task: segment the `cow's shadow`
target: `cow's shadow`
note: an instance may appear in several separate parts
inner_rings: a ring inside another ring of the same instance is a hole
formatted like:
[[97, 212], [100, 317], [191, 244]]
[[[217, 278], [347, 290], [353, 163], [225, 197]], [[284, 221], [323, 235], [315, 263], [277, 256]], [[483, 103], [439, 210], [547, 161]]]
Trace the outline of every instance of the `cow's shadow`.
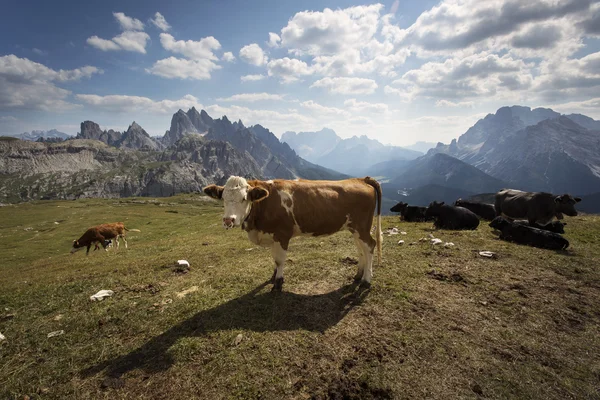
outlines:
[[162, 334], [153, 338], [128, 354], [106, 361], [81, 371], [82, 377], [88, 377], [105, 370], [108, 377], [119, 377], [131, 370], [139, 368], [150, 374], [169, 369], [175, 361], [168, 350], [181, 338], [190, 337], [200, 337], [212, 331], [238, 329], [249, 330], [257, 332], [303, 330], [322, 332], [335, 325], [353, 308], [361, 303], [370, 291], [352, 283], [325, 294], [307, 295], [284, 292], [279, 293], [261, 292], [270, 281], [267, 281], [246, 294], [211, 309], [201, 311], [190, 318], [172, 327]]

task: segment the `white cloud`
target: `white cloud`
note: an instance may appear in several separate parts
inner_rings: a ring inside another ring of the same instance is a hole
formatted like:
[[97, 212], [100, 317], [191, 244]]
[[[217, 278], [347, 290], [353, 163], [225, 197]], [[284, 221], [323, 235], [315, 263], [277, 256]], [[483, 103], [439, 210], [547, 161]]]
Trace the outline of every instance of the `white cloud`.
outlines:
[[267, 43], [268, 46], [271, 47], [275, 48], [279, 46], [279, 43], [281, 40], [280, 36], [275, 33], [271, 32], [269, 32], [269, 40]]
[[71, 92], [56, 86], [54, 82], [70, 82], [88, 78], [95, 74], [100, 74], [104, 71], [92, 66], [87, 66], [71, 70], [54, 70], [25, 58], [20, 58], [14, 55], [0, 56], [0, 108], [38, 109], [48, 111], [62, 111], [78, 107], [66, 100]]
[[33, 48], [32, 51], [36, 54], [41, 56], [45, 56], [48, 55], [48, 52], [37, 48]]
[[349, 112], [339, 108], [331, 107], [324, 106], [313, 101], [311, 100], [300, 103], [302, 107], [310, 111], [315, 115], [324, 116], [346, 117], [347, 118], [351, 116]]
[[473, 108], [475, 104], [475, 103], [471, 101], [461, 102], [454, 102], [446, 100], [437, 100], [435, 104], [436, 107], [460, 108]]
[[205, 59], [212, 60], [219, 60], [214, 54], [213, 51], [221, 48], [221, 45], [218, 40], [211, 36], [203, 38], [199, 41], [195, 41], [189, 40], [185, 41], [181, 40], [175, 40], [173, 36], [167, 33], [160, 33], [160, 40], [163, 48], [177, 54], [181, 54], [187, 58], [195, 60], [201, 60]]
[[0, 122], [5, 123], [7, 123], [16, 122], [18, 119], [12, 116], [0, 116]]
[[598, 92], [600, 85], [600, 52], [595, 52], [587, 55], [579, 59], [559, 60], [555, 60], [545, 61], [540, 64], [540, 76], [535, 79], [534, 90], [541, 93], [545, 98], [556, 99], [564, 99], [564, 95], [587, 96], [593, 95]]
[[87, 39], [88, 44], [103, 51], [114, 51], [123, 50], [137, 52], [144, 54], [146, 54], [146, 42], [150, 39], [149, 35], [144, 32], [134, 31], [126, 31], [110, 40], [102, 39], [95, 35]]
[[371, 40], [377, 31], [380, 11], [384, 8], [380, 3], [375, 5], [351, 7], [343, 10], [332, 10], [327, 8], [322, 12], [306, 11], [297, 13], [288, 22], [287, 26], [281, 30], [281, 46], [288, 48], [296, 55], [308, 54], [313, 56], [324, 55], [334, 55], [345, 49], [359, 47]]
[[344, 102], [344, 106], [354, 112], [381, 113], [385, 113], [389, 112], [389, 108], [387, 104], [383, 103], [373, 103], [357, 101], [356, 99], [349, 99]]
[[234, 56], [232, 52], [225, 52], [222, 57], [221, 59], [226, 62], [231, 62], [235, 61], [236, 57]]
[[597, 120], [600, 119], [600, 97], [596, 97], [582, 101], [576, 101], [559, 104], [546, 105], [545, 107], [553, 109], [555, 111], [566, 114], [573, 113], [579, 113], [593, 118]]
[[240, 58], [246, 62], [253, 65], [257, 66], [261, 66], [267, 64], [268, 58], [259, 45], [255, 43], [241, 47], [239, 54]]
[[280, 101], [284, 99], [282, 95], [266, 93], [245, 93], [241, 94], [237, 94], [226, 98], [220, 98], [216, 101], [233, 102], [237, 101], [244, 102], [252, 102], [270, 100], [276, 100]]
[[112, 113], [123, 113], [138, 112], [168, 114], [173, 113], [180, 109], [188, 109], [192, 107], [203, 108], [196, 97], [191, 95], [187, 95], [177, 100], [164, 100], [156, 101], [146, 97], [121, 95], [112, 95], [102, 96], [90, 94], [77, 94], [76, 98], [89, 106], [89, 107]]
[[173, 57], [159, 60], [150, 68], [145, 70], [152, 74], [171, 79], [175, 78], [182, 79], [186, 79], [203, 80], [210, 79], [212, 71], [222, 68], [209, 59], [195, 60], [180, 59]]
[[113, 15], [120, 25], [123, 31], [140, 31], [144, 30], [144, 24], [140, 20], [126, 16], [123, 12], [113, 12]]
[[374, 80], [370, 79], [360, 78], [338, 77], [333, 78], [327, 77], [314, 82], [309, 88], [325, 88], [331, 93], [335, 93], [351, 95], [364, 94], [370, 94], [374, 93], [378, 86]]
[[241, 76], [241, 82], [258, 81], [265, 79], [267, 77], [264, 75], [259, 74], [255, 74], [253, 75], [249, 75]]
[[268, 75], [280, 78], [282, 82], [287, 83], [297, 81], [302, 76], [306, 76], [312, 74], [311, 68], [303, 61], [296, 59], [292, 59], [285, 57], [286, 58], [270, 60], [267, 65]]
[[156, 12], [155, 15], [154, 19], [150, 19], [150, 22], [158, 28], [164, 32], [170, 31], [171, 27], [167, 22], [163, 15], [159, 12]]

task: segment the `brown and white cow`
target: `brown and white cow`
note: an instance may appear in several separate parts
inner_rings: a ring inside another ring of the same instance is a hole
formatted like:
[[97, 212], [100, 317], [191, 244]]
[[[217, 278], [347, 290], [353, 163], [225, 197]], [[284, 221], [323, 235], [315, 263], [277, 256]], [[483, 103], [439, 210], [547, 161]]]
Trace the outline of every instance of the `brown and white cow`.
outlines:
[[125, 231], [141, 232], [137, 229], [127, 229], [121, 221], [116, 223], [111, 223], [98, 225], [90, 228], [78, 239], [73, 241], [73, 246], [70, 252], [72, 254], [80, 250], [85, 247], [87, 247], [86, 255], [88, 255], [92, 244], [101, 244], [106, 251], [110, 239], [115, 239], [117, 250], [119, 247], [119, 238], [122, 238], [125, 243], [125, 248], [127, 248], [127, 242], [125, 236]]
[[[372, 277], [372, 266], [374, 250], [377, 246], [379, 263], [381, 258], [381, 188], [378, 182], [370, 177], [333, 181], [288, 180], [248, 181], [241, 177], [231, 176], [224, 186], [211, 185], [204, 188], [204, 193], [214, 198], [224, 200], [223, 226], [227, 229], [239, 226], [246, 231], [251, 242], [271, 249], [275, 264], [275, 270], [272, 278], [274, 285], [273, 290], [281, 291], [283, 283], [283, 270], [290, 239], [296, 236], [306, 235], [313, 236], [329, 235], [345, 229], [352, 233], [359, 255], [358, 273], [354, 279], [368, 285]], [[371, 237], [371, 230], [375, 208], [377, 208], [377, 241]]]

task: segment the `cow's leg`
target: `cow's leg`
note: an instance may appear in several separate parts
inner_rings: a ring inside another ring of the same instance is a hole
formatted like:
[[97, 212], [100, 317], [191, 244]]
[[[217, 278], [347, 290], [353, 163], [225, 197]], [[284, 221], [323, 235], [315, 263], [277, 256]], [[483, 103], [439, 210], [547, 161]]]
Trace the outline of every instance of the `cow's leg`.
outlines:
[[89, 253], [92, 243], [90, 242], [91, 243], [87, 245], [86, 256], [90, 254]]
[[287, 244], [275, 241], [271, 248], [272, 254], [275, 263], [274, 280], [273, 278], [274, 284], [272, 291], [281, 291], [284, 280], [283, 271], [287, 253]]
[[376, 246], [376, 242], [371, 236], [368, 229], [360, 235], [359, 239], [359, 243], [361, 244], [365, 258], [365, 266], [361, 281], [361, 285], [369, 286], [373, 275], [372, 266], [374, 250]]
[[366, 258], [363, 246], [361, 241], [360, 241], [358, 233], [354, 232], [353, 236], [355, 244], [358, 250], [359, 256], [358, 268], [356, 276], [354, 278], [354, 282], [358, 282], [363, 278], [366, 262]]
[[125, 247], [127, 250], [128, 246], [124, 233], [122, 236], [121, 234], [121, 237], [123, 240], [125, 244]]
[[119, 248], [119, 236], [117, 236], [119, 235], [115, 236], [116, 250], [120, 249]]

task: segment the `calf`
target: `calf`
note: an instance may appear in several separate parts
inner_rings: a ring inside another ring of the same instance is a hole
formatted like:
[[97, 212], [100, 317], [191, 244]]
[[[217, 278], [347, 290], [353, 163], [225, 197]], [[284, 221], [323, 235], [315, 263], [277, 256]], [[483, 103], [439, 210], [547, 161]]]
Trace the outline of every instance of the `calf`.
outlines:
[[428, 206], [426, 213], [426, 217], [435, 217], [434, 225], [437, 228], [453, 230], [460, 230], [464, 229], [473, 230], [477, 228], [479, 224], [479, 219], [476, 214], [466, 208], [447, 205], [443, 202], [439, 203], [435, 201]]
[[127, 242], [125, 238], [125, 231], [141, 232], [137, 229], [127, 229], [121, 221], [116, 223], [102, 224], [90, 228], [78, 239], [73, 241], [73, 246], [71, 250], [71, 255], [85, 247], [87, 248], [86, 255], [88, 255], [92, 244], [101, 244], [106, 251], [107, 249], [108, 241], [115, 238], [117, 250], [119, 247], [119, 238], [122, 238], [125, 243], [125, 247], [127, 248]]
[[389, 210], [392, 212], [400, 212], [402, 220], [409, 222], [424, 222], [431, 219], [425, 216], [426, 207], [413, 206], [409, 206], [408, 203], [400, 202], [394, 206]]
[[563, 218], [563, 214], [570, 216], [577, 216], [577, 212], [574, 205], [582, 199], [566, 194], [558, 196], [549, 193], [541, 192], [526, 192], [510, 189], [504, 189], [496, 194], [495, 210], [497, 216], [503, 215], [511, 219], [527, 219], [531, 225], [537, 224], [546, 225], [552, 221], [555, 216], [559, 220]]
[[559, 234], [552, 232], [543, 230], [529, 226], [515, 223], [503, 217], [498, 216], [488, 226], [501, 231], [500, 239], [521, 244], [539, 248], [557, 250], [563, 250], [569, 247], [569, 241]]
[[535, 228], [552, 232], [561, 234], [565, 234], [564, 227], [567, 224], [560, 221], [553, 221], [549, 223], [546, 225], [540, 225], [538, 224], [530, 225], [528, 221], [524, 220], [515, 220], [514, 223], [518, 224], [531, 226]]
[[[274, 285], [272, 290], [281, 291], [283, 283], [283, 269], [290, 239], [300, 235], [315, 236], [329, 235], [342, 230], [350, 230], [359, 253], [358, 271], [355, 278], [368, 286], [372, 277], [372, 263], [374, 250], [377, 246], [379, 261], [381, 257], [381, 188], [378, 182], [370, 177], [333, 181], [288, 180], [248, 181], [242, 177], [232, 176], [227, 181], [225, 186], [210, 185], [204, 188], [204, 193], [214, 198], [224, 200], [223, 226], [227, 229], [239, 226], [246, 231], [250, 241], [261, 246], [270, 247], [275, 263], [275, 268], [272, 279]], [[375, 209], [377, 209], [377, 239], [373, 240], [370, 233]]]
[[496, 217], [496, 213], [494, 205], [490, 204], [482, 203], [460, 199], [457, 199], [454, 205], [456, 206], [465, 208], [471, 211], [483, 219], [491, 221]]

